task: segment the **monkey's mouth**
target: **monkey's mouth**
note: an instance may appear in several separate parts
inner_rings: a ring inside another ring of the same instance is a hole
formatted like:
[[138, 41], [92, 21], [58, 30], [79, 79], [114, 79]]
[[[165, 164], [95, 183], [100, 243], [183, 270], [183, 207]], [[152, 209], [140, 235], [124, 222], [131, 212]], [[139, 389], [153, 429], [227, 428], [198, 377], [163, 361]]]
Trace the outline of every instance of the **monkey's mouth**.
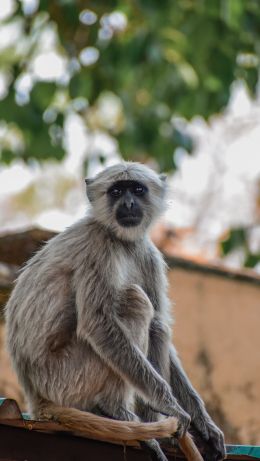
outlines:
[[116, 211], [116, 219], [119, 225], [123, 227], [131, 227], [138, 226], [141, 222], [143, 217], [143, 213], [140, 207], [136, 206], [136, 204], [130, 208], [124, 205], [119, 206]]
[[116, 218], [120, 226], [121, 225], [123, 227], [133, 227], [138, 225], [141, 223], [142, 217], [140, 214], [132, 213], [127, 213], [129, 214], [123, 213], [117, 213], [117, 214]]
[[122, 219], [118, 220], [119, 224], [124, 227], [131, 227], [136, 226], [141, 223], [141, 219], [140, 217], [132, 216], [127, 216], [129, 217], [120, 218]]

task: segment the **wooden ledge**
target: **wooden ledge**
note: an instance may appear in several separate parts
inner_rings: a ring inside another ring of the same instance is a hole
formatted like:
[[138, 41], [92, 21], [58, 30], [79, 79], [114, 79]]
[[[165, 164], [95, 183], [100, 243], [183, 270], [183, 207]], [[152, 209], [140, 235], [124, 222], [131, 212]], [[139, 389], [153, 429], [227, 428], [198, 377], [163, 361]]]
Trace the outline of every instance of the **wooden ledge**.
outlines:
[[[28, 415], [23, 415], [15, 401], [11, 399], [0, 398], [0, 461], [9, 459], [11, 460], [30, 459], [30, 461], [69, 461], [85, 461], [86, 459], [96, 461], [100, 459], [113, 459], [113, 461], [147, 461], [147, 455], [140, 449], [138, 441], [131, 443], [125, 443], [120, 441], [113, 443], [109, 443], [104, 439], [97, 440], [86, 438], [80, 434], [73, 433], [68, 429], [55, 422], [47, 421], [34, 421], [29, 419]], [[260, 446], [244, 446], [227, 445], [227, 460], [260, 460]], [[184, 456], [176, 449], [167, 449], [165, 451], [169, 461], [185, 460]], [[75, 452], [77, 455], [75, 459]]]

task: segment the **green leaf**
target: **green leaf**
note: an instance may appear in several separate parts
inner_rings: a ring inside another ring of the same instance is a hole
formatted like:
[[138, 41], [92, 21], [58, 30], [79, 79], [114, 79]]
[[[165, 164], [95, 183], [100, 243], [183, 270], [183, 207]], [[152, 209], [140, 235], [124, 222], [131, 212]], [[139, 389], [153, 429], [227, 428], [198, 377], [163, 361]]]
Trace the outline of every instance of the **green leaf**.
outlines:
[[3, 149], [0, 153], [0, 161], [5, 164], [9, 165], [17, 157], [13, 151], [7, 149]]
[[260, 261], [260, 253], [256, 254], [248, 253], [245, 260], [244, 265], [246, 267], [248, 267], [252, 268], [256, 266]]
[[220, 245], [221, 245], [222, 255], [226, 255], [235, 249], [239, 247], [242, 247], [246, 245], [247, 239], [246, 230], [243, 228], [239, 228], [231, 230], [230, 231], [226, 239], [222, 241]]
[[56, 84], [48, 82], [37, 82], [34, 86], [30, 94], [30, 99], [32, 104], [36, 106], [40, 111], [44, 111], [52, 102], [55, 94], [56, 88]]

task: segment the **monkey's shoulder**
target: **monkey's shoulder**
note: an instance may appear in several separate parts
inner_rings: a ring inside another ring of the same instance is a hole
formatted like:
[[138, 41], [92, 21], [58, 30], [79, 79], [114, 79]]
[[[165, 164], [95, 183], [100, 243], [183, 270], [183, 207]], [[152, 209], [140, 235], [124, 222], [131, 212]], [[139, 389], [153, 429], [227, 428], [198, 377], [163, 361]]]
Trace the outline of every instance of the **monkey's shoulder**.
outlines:
[[90, 251], [96, 250], [105, 244], [105, 233], [100, 226], [97, 225], [90, 217], [86, 216], [69, 227], [59, 234], [49, 240], [29, 261], [29, 263], [37, 262], [41, 259], [64, 260], [62, 261], [73, 260], [79, 255], [85, 254]]
[[151, 265], [152, 270], [166, 270], [167, 266], [167, 265], [161, 252], [160, 251], [151, 240], [149, 238], [145, 240], [144, 245], [144, 251], [145, 263], [149, 265]]

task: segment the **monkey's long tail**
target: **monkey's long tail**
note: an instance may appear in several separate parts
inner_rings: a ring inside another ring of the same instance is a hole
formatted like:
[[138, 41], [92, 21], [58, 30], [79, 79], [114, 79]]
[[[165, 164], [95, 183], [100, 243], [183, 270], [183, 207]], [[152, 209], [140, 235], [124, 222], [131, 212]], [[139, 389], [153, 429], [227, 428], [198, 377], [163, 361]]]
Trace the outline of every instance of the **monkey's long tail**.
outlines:
[[125, 441], [148, 440], [154, 438], [162, 438], [172, 436], [176, 431], [179, 423], [175, 417], [170, 417], [161, 421], [148, 423], [133, 421], [123, 421], [115, 420], [90, 413], [67, 407], [63, 407], [53, 403], [45, 401], [42, 411], [43, 418], [54, 420], [58, 422], [72, 431], [81, 433], [90, 438], [104, 439], [110, 441], [117, 441], [121, 440]]
[[183, 437], [178, 440], [179, 445], [182, 451], [185, 455], [188, 461], [203, 461], [203, 459], [196, 446], [190, 434], [186, 433]]
[[[62, 425], [75, 432], [81, 433], [88, 437], [98, 439], [114, 442], [123, 441], [143, 441], [155, 438], [171, 437], [176, 433], [178, 426], [178, 420], [174, 417], [169, 417], [161, 421], [148, 423], [129, 421], [123, 421], [115, 420], [96, 415], [88, 412], [84, 412], [77, 409], [59, 406], [51, 402], [45, 402], [44, 407], [43, 414], [46, 419], [54, 420], [58, 422]], [[190, 435], [188, 433], [179, 440], [179, 445], [186, 456], [188, 461], [204, 461], [201, 456]]]

